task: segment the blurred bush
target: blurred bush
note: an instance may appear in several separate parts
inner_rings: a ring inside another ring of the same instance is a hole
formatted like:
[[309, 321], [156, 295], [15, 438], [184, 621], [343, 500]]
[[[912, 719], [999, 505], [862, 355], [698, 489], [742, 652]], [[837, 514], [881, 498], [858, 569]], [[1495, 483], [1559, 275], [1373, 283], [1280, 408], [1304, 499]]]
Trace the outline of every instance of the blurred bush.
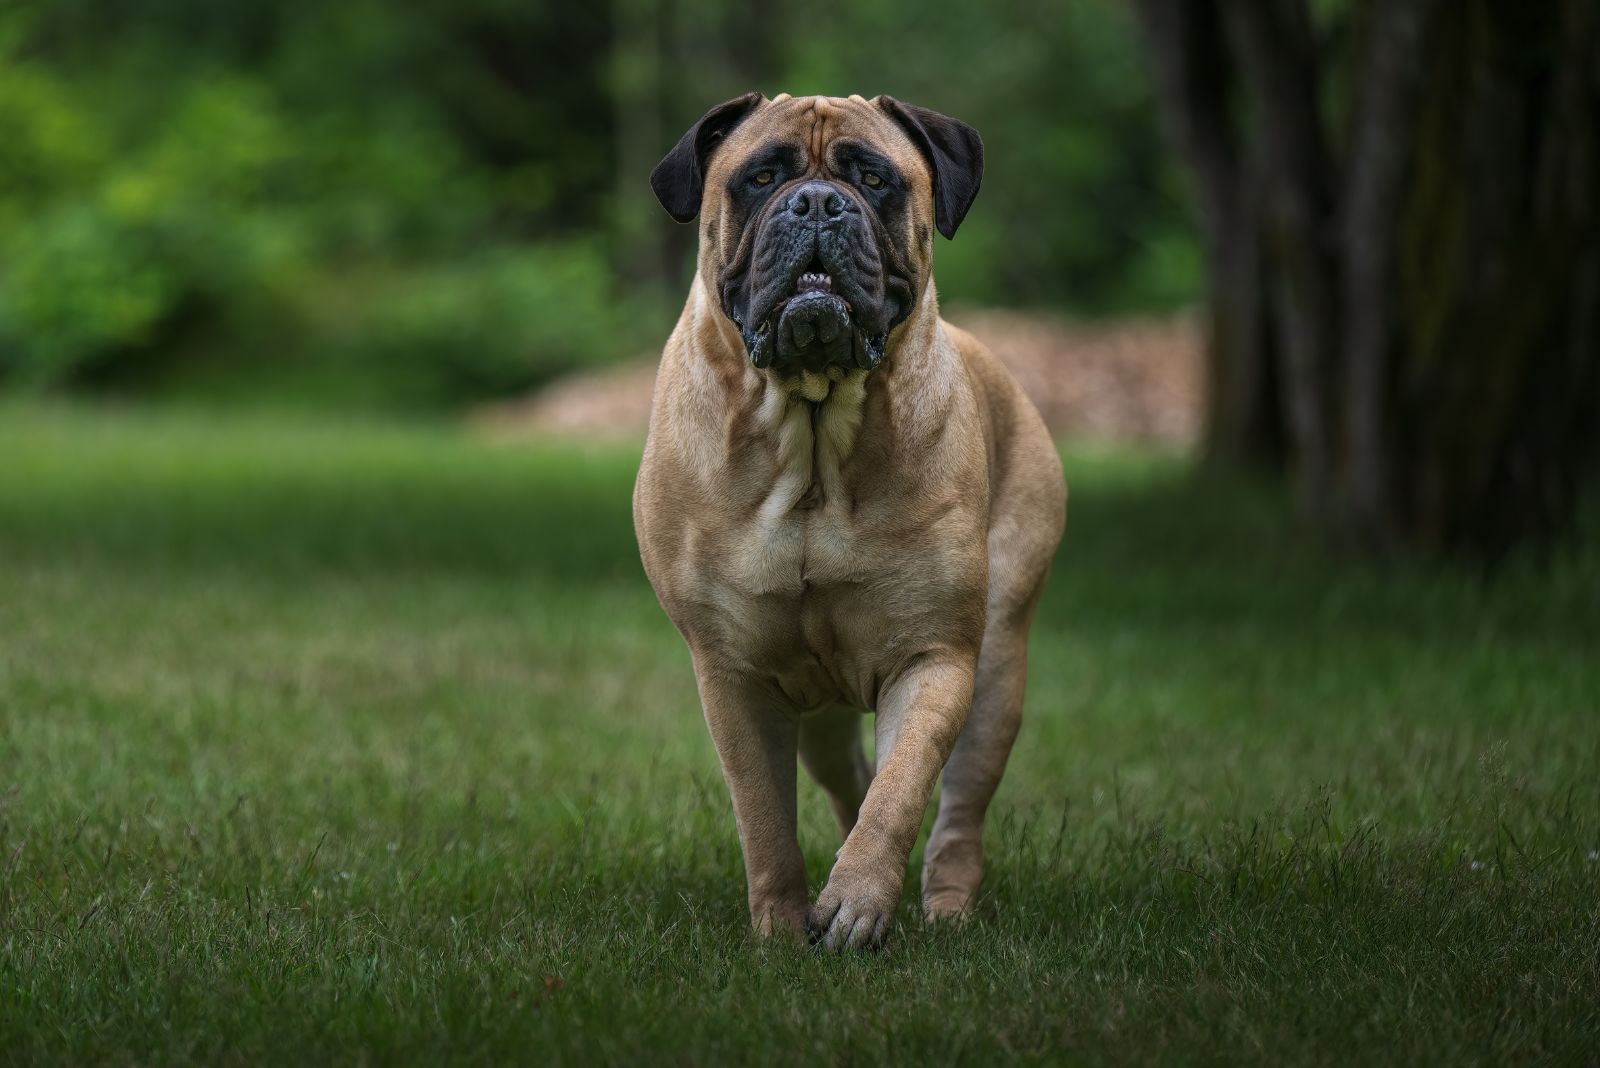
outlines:
[[1191, 298], [1198, 267], [1157, 136], [1131, 26], [1114, 0], [1090, 0], [1060, 11], [1010, 0], [988, 7], [889, 0], [856, 4], [821, 25], [802, 12], [758, 11], [723, 0], [614, 0], [608, 5], [543, 5], [522, 0], [339, 1], [56, 0], [0, 12], [0, 382], [23, 388], [106, 387], [320, 403], [432, 407], [521, 390], [567, 368], [643, 351], [665, 336], [691, 269], [692, 231], [672, 227], [651, 201], [645, 177], [652, 163], [705, 106], [745, 90], [891, 93], [963, 116], [985, 132], [991, 160], [985, 195], [955, 243], [938, 248], [941, 293], [948, 299], [995, 304], [1044, 304], [1093, 313], [1171, 305]]
[[582, 363], [618, 352], [618, 343], [632, 332], [624, 325], [619, 331], [606, 261], [597, 246], [581, 243], [549, 243], [345, 280], [330, 279], [319, 293], [324, 306], [309, 319], [317, 324], [315, 343], [330, 366], [344, 365], [350, 379], [360, 378], [359, 368], [382, 366], [391, 380], [391, 399], [420, 403], [464, 400], [508, 393]]

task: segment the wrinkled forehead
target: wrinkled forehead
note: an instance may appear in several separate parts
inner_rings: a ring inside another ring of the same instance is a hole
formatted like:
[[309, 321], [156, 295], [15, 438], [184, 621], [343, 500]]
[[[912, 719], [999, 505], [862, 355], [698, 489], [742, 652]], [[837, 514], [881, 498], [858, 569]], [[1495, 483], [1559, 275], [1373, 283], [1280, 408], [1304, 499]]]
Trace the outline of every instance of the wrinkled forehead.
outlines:
[[794, 97], [784, 93], [764, 103], [732, 132], [713, 164], [713, 172], [735, 165], [777, 140], [802, 150], [811, 164], [826, 163], [829, 145], [841, 141], [865, 142], [884, 154], [909, 177], [927, 174], [922, 156], [910, 138], [879, 106], [861, 97]]

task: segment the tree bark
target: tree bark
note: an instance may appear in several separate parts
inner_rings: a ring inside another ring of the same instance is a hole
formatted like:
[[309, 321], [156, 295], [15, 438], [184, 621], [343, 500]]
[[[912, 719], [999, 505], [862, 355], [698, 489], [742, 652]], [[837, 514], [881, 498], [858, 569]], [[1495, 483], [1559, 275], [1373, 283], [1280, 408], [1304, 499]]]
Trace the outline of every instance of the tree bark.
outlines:
[[1294, 446], [1291, 464], [1302, 512], [1323, 520], [1334, 512], [1328, 379], [1333, 359], [1336, 323], [1334, 273], [1328, 245], [1328, 156], [1315, 95], [1319, 63], [1308, 15], [1300, 0], [1226, 0], [1223, 12], [1243, 83], [1254, 104], [1256, 134], [1266, 160], [1267, 252], [1278, 295], [1272, 303], [1279, 355], [1280, 379], [1286, 423]]
[[1495, 558], [1521, 540], [1549, 538], [1571, 519], [1588, 440], [1592, 440], [1596, 352], [1578, 339], [1593, 335], [1595, 314], [1587, 280], [1597, 244], [1593, 197], [1597, 106], [1595, 13], [1582, 3], [1527, 5], [1498, 0], [1440, 21], [1442, 58], [1430, 68], [1415, 151], [1417, 176], [1404, 228], [1405, 361], [1395, 400], [1409, 416], [1404, 450], [1396, 469], [1409, 498], [1398, 517], [1415, 541], [1429, 548], [1469, 548]]
[[1435, 13], [1436, 0], [1388, 0], [1371, 6], [1352, 137], [1345, 169], [1339, 253], [1343, 263], [1342, 438], [1347, 517], [1358, 537], [1385, 548], [1399, 535], [1394, 525], [1388, 432], [1390, 353], [1395, 340], [1397, 236], [1425, 55], [1426, 26]]
[[1139, 11], [1153, 65], [1165, 127], [1193, 177], [1193, 195], [1206, 258], [1209, 285], [1207, 350], [1210, 374], [1206, 448], [1208, 457], [1223, 464], [1277, 466], [1282, 457], [1281, 426], [1274, 395], [1275, 378], [1271, 373], [1263, 292], [1262, 217], [1257, 207], [1263, 190], [1259, 153], [1246, 153], [1233, 128], [1227, 58], [1218, 0], [1138, 0]]
[[[1347, 50], [1320, 41], [1305, 0], [1139, 0], [1168, 129], [1191, 172], [1210, 276], [1213, 432], [1238, 434], [1246, 396], [1265, 376], [1236, 374], [1239, 367], [1276, 369], [1281, 444], [1305, 511], [1331, 531], [1380, 549], [1399, 544], [1496, 556], [1521, 541], [1549, 537], [1570, 524], [1586, 463], [1594, 458], [1600, 364], [1600, 226], [1595, 205], [1600, 164], [1600, 10], [1591, 0], [1483, 0], [1461, 8], [1430, 0], [1374, 0], [1356, 5], [1357, 29]], [[1355, 85], [1347, 130], [1321, 105], [1344, 79]]]

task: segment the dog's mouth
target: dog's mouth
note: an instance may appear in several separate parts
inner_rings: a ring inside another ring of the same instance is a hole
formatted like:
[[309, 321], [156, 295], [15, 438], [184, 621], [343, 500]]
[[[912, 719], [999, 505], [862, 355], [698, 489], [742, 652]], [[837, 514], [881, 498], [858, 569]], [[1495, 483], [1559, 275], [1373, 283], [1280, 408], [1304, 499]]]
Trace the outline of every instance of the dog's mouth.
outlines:
[[883, 360], [887, 333], [866, 334], [858, 323], [853, 304], [836, 290], [834, 276], [816, 255], [798, 271], [791, 290], [753, 329], [746, 327], [743, 332], [752, 363], [758, 368], [776, 367], [782, 371], [823, 372], [830, 368], [872, 370]]
[[833, 281], [831, 275], [820, 269], [808, 269], [799, 276], [795, 285], [795, 295], [819, 291], [833, 293]]

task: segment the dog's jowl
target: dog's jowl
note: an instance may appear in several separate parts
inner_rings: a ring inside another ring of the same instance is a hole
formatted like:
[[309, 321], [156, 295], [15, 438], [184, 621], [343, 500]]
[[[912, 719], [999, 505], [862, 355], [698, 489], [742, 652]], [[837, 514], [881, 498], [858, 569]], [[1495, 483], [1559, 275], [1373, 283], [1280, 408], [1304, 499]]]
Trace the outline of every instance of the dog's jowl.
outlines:
[[[1028, 627], [1064, 524], [1066, 492], [1057, 455], [1038, 413], [980, 342], [940, 319], [932, 272], [934, 231], [952, 238], [980, 188], [984, 157], [978, 133], [954, 119], [891, 99], [747, 96], [714, 107], [681, 138], [650, 176], [659, 200], [680, 223], [699, 217], [698, 273], [662, 358], [633, 511], [645, 569], [666, 611], [688, 644], [705, 715], [733, 803], [745, 864], [751, 922], [760, 933], [809, 932], [834, 950], [878, 944], [889, 931], [923, 813], [942, 771], [941, 799], [922, 868], [922, 903], [929, 918], [961, 918], [973, 908], [982, 876], [984, 819], [1021, 721]], [[797, 762], [826, 790], [844, 841], [825, 886], [811, 903], [796, 828]], [[860, 713], [875, 712], [875, 762], [864, 757]]]

